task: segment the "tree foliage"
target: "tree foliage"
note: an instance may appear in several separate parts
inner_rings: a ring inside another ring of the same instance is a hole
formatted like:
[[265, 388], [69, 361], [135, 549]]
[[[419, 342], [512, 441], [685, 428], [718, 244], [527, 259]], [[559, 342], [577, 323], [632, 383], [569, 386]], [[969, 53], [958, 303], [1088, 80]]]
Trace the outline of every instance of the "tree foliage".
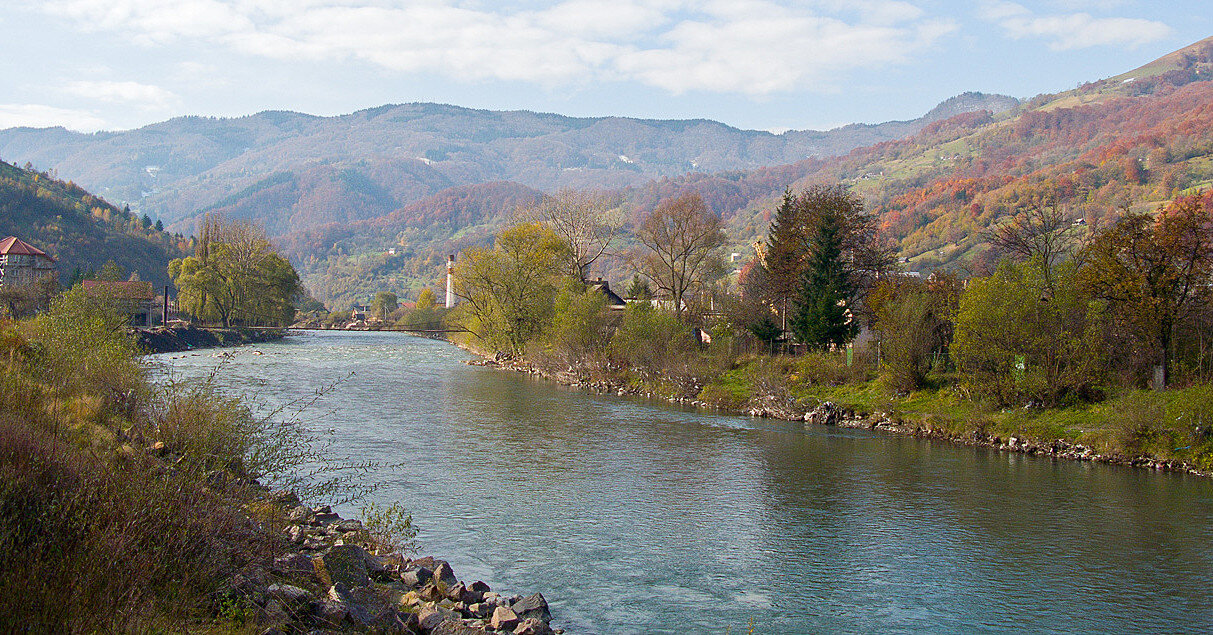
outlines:
[[539, 222], [569, 243], [568, 274], [583, 282], [588, 279], [591, 267], [604, 255], [618, 236], [622, 224], [617, 213], [619, 205], [618, 197], [600, 193], [563, 189], [554, 194], [544, 196], [538, 202], [520, 209], [519, 216], [525, 222]]
[[791, 329], [799, 341], [814, 349], [825, 349], [832, 345], [841, 346], [850, 341], [858, 331], [858, 323], [852, 314], [855, 284], [851, 281], [851, 272], [843, 260], [843, 222], [837, 212], [825, 212], [816, 224], [816, 234], [809, 238], [807, 257], [801, 272], [801, 287], [795, 302], [795, 311], [790, 322]]
[[1161, 209], [1156, 218], [1147, 214], [1129, 214], [1095, 238], [1089, 249], [1082, 281], [1088, 292], [1107, 303], [1118, 328], [1149, 344], [1155, 351], [1155, 363], [1163, 366], [1163, 384], [1169, 371], [1176, 328], [1208, 305], [1213, 295], [1209, 285], [1213, 277], [1213, 193], [1200, 197], [1179, 197]]
[[1073, 264], [1063, 265], [1055, 272], [1054, 292], [1048, 295], [1042, 263], [1033, 261], [1019, 264], [1004, 263], [992, 277], [971, 279], [960, 300], [952, 352], [966, 385], [976, 393], [988, 396], [1003, 404], [1013, 405], [1031, 401], [1052, 406], [1074, 399], [1090, 399], [1102, 376], [1103, 366], [1101, 342], [1106, 326], [1102, 310], [1081, 293]]
[[516, 354], [521, 353], [526, 343], [537, 338], [550, 323], [554, 298], [572, 250], [567, 242], [551, 230], [537, 223], [526, 223], [507, 229], [499, 234], [492, 249], [480, 247], [465, 250], [455, 269], [455, 292], [461, 299], [462, 325], [484, 344]]
[[275, 252], [261, 228], [246, 222], [227, 223], [218, 217], [208, 216], [195, 255], [169, 262], [169, 273], [178, 289], [179, 306], [187, 313], [199, 319], [219, 322], [228, 327], [234, 324], [249, 325], [287, 325], [295, 318], [295, 301], [303, 295], [303, 289], [297, 273], [287, 260]]

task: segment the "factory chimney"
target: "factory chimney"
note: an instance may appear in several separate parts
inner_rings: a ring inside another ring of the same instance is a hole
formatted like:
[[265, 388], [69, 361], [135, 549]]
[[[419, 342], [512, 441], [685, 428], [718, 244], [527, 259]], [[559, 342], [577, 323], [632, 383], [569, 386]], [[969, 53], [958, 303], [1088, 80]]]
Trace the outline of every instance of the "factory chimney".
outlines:
[[453, 287], [453, 281], [455, 262], [455, 254], [448, 255], [447, 268], [446, 292], [445, 307], [448, 309], [453, 308], [455, 303], [455, 297]]

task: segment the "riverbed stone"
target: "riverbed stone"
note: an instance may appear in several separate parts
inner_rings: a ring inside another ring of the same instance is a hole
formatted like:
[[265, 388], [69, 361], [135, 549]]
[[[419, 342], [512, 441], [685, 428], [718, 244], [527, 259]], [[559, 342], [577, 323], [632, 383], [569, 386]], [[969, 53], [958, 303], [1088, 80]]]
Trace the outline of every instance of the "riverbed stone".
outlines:
[[541, 619], [544, 623], [551, 621], [551, 616], [548, 604], [540, 592], [523, 598], [512, 604], [510, 608], [517, 614], [520, 619], [533, 618]]
[[278, 601], [288, 606], [305, 602], [309, 599], [311, 594], [306, 590], [295, 585], [276, 583], [268, 586], [267, 591], [268, 595]]
[[312, 604], [312, 613], [320, 626], [332, 629], [337, 629], [344, 623], [348, 613], [348, 607], [343, 602], [326, 599]]
[[432, 631], [445, 621], [458, 619], [453, 613], [448, 610], [432, 605], [425, 605], [416, 613], [419, 627], [424, 631], [428, 632]]
[[449, 587], [456, 585], [458, 581], [451, 566], [446, 561], [437, 561], [436, 566], [433, 571], [434, 578]]
[[415, 589], [421, 587], [431, 580], [433, 576], [431, 569], [421, 566], [414, 566], [405, 570], [401, 575], [401, 580], [405, 585]]
[[451, 621], [446, 621], [438, 625], [435, 629], [431, 631], [430, 635], [483, 635], [488, 632], [482, 627], [468, 625], [464, 623]]
[[520, 620], [517, 614], [512, 609], [498, 605], [493, 611], [489, 623], [490, 627], [496, 630], [511, 630], [516, 627]]
[[355, 519], [349, 519], [345, 520], [341, 520], [335, 524], [336, 531], [343, 533], [358, 532], [364, 529], [363, 523], [359, 520]]
[[315, 560], [317, 574], [326, 585], [341, 583], [350, 588], [368, 585], [370, 581], [366, 561], [368, 555], [364, 549], [355, 545], [340, 545], [333, 547], [326, 553]]
[[541, 620], [534, 617], [521, 620], [512, 632], [516, 635], [548, 635], [551, 631], [546, 621]]

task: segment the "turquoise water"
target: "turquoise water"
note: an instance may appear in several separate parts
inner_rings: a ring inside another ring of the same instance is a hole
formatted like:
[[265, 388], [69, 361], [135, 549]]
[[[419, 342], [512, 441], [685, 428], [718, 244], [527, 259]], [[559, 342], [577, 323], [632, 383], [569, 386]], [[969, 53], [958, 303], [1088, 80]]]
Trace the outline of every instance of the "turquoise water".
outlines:
[[[295, 336], [281, 342], [237, 349], [218, 374], [220, 384], [273, 405], [315, 395], [317, 388], [345, 379], [304, 413], [308, 425], [334, 431], [338, 450], [360, 459], [402, 464], [370, 476], [382, 486], [371, 498], [406, 504], [421, 532], [422, 553], [449, 559], [460, 579], [483, 579], [497, 591], [542, 592], [552, 605], [555, 623], [573, 633], [747, 633], [752, 619], [755, 633], [1213, 632], [1213, 479], [1029, 457], [860, 431], [822, 428], [694, 411], [634, 399], [592, 395], [516, 374], [466, 365], [469, 354], [448, 344], [392, 333], [321, 332]], [[220, 350], [153, 356], [159, 371], [192, 378], [213, 370]]]

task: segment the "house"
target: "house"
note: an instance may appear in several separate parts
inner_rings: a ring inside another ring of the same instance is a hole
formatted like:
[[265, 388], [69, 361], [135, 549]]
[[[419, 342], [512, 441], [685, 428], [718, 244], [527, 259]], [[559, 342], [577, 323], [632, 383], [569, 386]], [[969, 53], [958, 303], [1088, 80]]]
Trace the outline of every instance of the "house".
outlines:
[[605, 295], [608, 310], [622, 310], [626, 308], [626, 304], [625, 300], [613, 292], [610, 288], [608, 282], [601, 278], [596, 279], [598, 280], [586, 282], [588, 289], [597, 291]]
[[11, 286], [19, 286], [39, 281], [55, 274], [55, 258], [21, 240], [13, 235], [0, 241], [0, 285]]
[[370, 310], [370, 306], [368, 305], [354, 303], [351, 308], [351, 321], [366, 321]]
[[162, 323], [163, 317], [152, 283], [148, 281], [133, 280], [129, 281], [84, 280], [83, 284], [85, 292], [88, 296], [114, 302], [119, 309], [130, 316], [130, 325], [144, 327]]

